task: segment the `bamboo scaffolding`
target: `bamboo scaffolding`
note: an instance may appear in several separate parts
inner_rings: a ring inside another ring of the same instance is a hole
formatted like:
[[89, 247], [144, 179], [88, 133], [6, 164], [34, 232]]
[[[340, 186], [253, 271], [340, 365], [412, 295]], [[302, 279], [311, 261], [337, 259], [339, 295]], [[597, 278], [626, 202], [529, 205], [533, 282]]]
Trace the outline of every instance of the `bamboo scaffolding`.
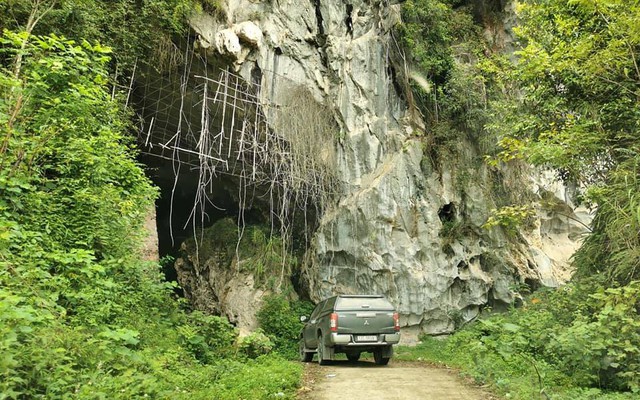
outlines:
[[[159, 82], [148, 83], [143, 100], [141, 121], [151, 121], [147, 126], [141, 125], [139, 139], [143, 153], [172, 162], [176, 181], [172, 190], [171, 208], [178, 177], [183, 166], [198, 173], [198, 185], [187, 223], [200, 226], [206, 226], [208, 206], [217, 207], [210, 198], [218, 178], [224, 176], [233, 178], [238, 184], [239, 240], [244, 232], [244, 210], [251, 208], [256, 200], [267, 202], [270, 206], [272, 228], [288, 241], [292, 233], [291, 222], [298, 214], [296, 209], [302, 210], [303, 221], [307, 222], [307, 210], [311, 206], [319, 216], [329, 199], [341, 192], [335, 183], [335, 162], [332, 158], [322, 159], [328, 144], [331, 152], [337, 128], [332, 115], [311, 96], [298, 90], [285, 90], [291, 98], [282, 104], [269, 103], [261, 99], [262, 88], [259, 84], [246, 82], [242, 77], [224, 69], [216, 78], [190, 72], [192, 58], [185, 54], [185, 68], [179, 77], [170, 76]], [[287, 78], [273, 75], [269, 81], [271, 92], [278, 85], [296, 88]], [[287, 271], [284, 264], [277, 283], [282, 283]], [[175, 86], [176, 78], [180, 83], [179, 87]]]

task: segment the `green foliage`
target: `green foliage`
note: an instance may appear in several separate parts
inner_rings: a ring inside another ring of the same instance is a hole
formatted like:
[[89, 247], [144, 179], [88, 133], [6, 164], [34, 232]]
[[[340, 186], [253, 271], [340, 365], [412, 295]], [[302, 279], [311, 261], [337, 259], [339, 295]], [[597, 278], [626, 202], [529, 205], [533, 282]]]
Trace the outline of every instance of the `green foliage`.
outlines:
[[236, 332], [232, 325], [224, 318], [216, 316], [206, 315], [198, 311], [193, 311], [188, 316], [184, 324], [177, 327], [178, 332], [182, 346], [196, 359], [204, 363], [212, 363], [216, 360], [230, 356], [234, 350], [233, 346], [236, 339]]
[[138, 251], [144, 219], [156, 195], [134, 157], [128, 114], [118, 93], [113, 97], [107, 76], [110, 50], [94, 43], [76, 42], [57, 35], [41, 36], [5, 31], [0, 39], [2, 46], [0, 61], [0, 349], [0, 399], [37, 398], [212, 398], [265, 398], [281, 392], [290, 398], [300, 379], [300, 367], [277, 358], [264, 358], [246, 365], [234, 361], [236, 332], [226, 319], [199, 313], [184, 314], [172, 296], [172, 285], [162, 280], [158, 265], [141, 262]]
[[274, 287], [275, 281], [268, 282], [269, 277], [280, 276], [279, 283], [286, 277], [288, 279], [297, 260], [290, 254], [286, 250], [284, 242], [281, 238], [274, 235], [269, 235], [259, 228], [253, 227], [248, 230], [247, 245], [252, 249], [251, 254], [243, 263], [241, 267], [246, 268], [252, 272], [257, 284], [271, 283], [269, 286]]
[[587, 315], [579, 314], [568, 328], [562, 332], [558, 332], [549, 346], [549, 351], [556, 357], [562, 360], [561, 368], [576, 381], [598, 386], [619, 389], [628, 389], [636, 393], [640, 392], [640, 319], [638, 315], [640, 288], [640, 282], [635, 281], [624, 287], [604, 289], [599, 287], [590, 297], [590, 306], [596, 311]]
[[216, 378], [216, 383], [204, 399], [236, 400], [241, 399], [254, 399], [258, 400], [278, 398], [295, 400], [295, 393], [303, 367], [299, 362], [290, 362], [278, 356], [261, 356], [256, 359], [245, 362], [230, 360], [220, 365], [220, 374]]
[[515, 309], [506, 314], [493, 315], [461, 330], [445, 341], [427, 338], [415, 349], [399, 349], [397, 357], [407, 359], [422, 359], [451, 364], [461, 369], [480, 383], [488, 383], [501, 394], [517, 399], [537, 398], [542, 392], [555, 399], [596, 398], [631, 398], [639, 392], [638, 378], [640, 374], [638, 353], [640, 349], [640, 319], [637, 313], [640, 283], [636, 281], [624, 287], [603, 289], [600, 281], [570, 285], [562, 289], [535, 292], [522, 309]]
[[230, 218], [223, 218], [204, 230], [197, 240], [202, 245], [196, 245], [196, 240], [190, 239], [186, 242], [186, 249], [189, 254], [196, 254], [202, 262], [214, 257], [220, 265], [227, 265], [230, 269], [234, 262], [238, 262], [239, 268], [252, 273], [255, 279], [254, 284], [258, 287], [266, 287], [276, 289], [288, 289], [290, 284], [289, 278], [297, 264], [297, 259], [290, 253], [281, 237], [270, 233], [268, 226], [250, 225], [241, 228]]
[[274, 344], [268, 336], [260, 329], [250, 334], [239, 339], [238, 348], [239, 353], [247, 357], [255, 359], [260, 356], [268, 354], [273, 350]]
[[[38, 37], [6, 31], [1, 39], [6, 57], [14, 61], [12, 71], [2, 70], [0, 84], [2, 96], [0, 138], [0, 233], [0, 318], [3, 322], [0, 340], [4, 360], [0, 368], [2, 391], [9, 398], [38, 396], [55, 397], [71, 391], [104, 368], [110, 378], [123, 374], [138, 363], [134, 351], [140, 343], [140, 332], [122, 323], [159, 297], [166, 296], [166, 287], [134, 259], [143, 219], [155, 195], [142, 171], [133, 160], [128, 140], [123, 134], [127, 126], [127, 116], [108, 92], [105, 67], [110, 50], [84, 42], [79, 45], [58, 36]], [[142, 375], [137, 382], [129, 381], [133, 389], [146, 378]], [[137, 294], [123, 300], [130, 291]]]
[[580, 1], [545, 0], [523, 2], [517, 7], [521, 23], [516, 31], [524, 46], [518, 53], [518, 63], [504, 67], [501, 77], [517, 90], [509, 97], [494, 106], [495, 122], [490, 127], [500, 137], [503, 150], [498, 156], [502, 162], [521, 157], [532, 163], [558, 169], [562, 178], [585, 188], [582, 199], [599, 206], [593, 226], [593, 231], [575, 257], [577, 270], [582, 277], [601, 272], [608, 277], [608, 284], [618, 283], [625, 284], [639, 277], [637, 231], [637, 203], [633, 194], [637, 188], [639, 142], [637, 132], [640, 121], [640, 110], [637, 93], [640, 77], [637, 56], [640, 52], [640, 39], [637, 22], [640, 18], [640, 5], [634, 1], [609, 0], [599, 1], [588, 0]]
[[402, 13], [403, 23], [398, 27], [404, 49], [410, 49], [412, 58], [431, 82], [444, 83], [449, 72], [453, 67], [454, 59], [450, 48], [453, 38], [452, 28], [448, 23], [453, 14], [452, 10], [446, 2], [438, 0], [410, 0], [403, 4]]
[[[172, 34], [184, 34], [187, 30], [186, 19], [193, 11], [198, 2], [194, 0], [147, 0], [141, 1], [119, 0], [14, 0], [0, 3], [0, 29], [23, 30], [38, 34], [49, 34], [53, 32], [68, 37], [82, 39], [92, 42], [97, 41], [114, 48], [114, 60], [118, 65], [120, 75], [131, 73], [136, 63], [146, 63], [147, 59], [156, 58], [147, 64], [152, 67], [158, 67], [157, 62], [161, 58], [159, 52], [165, 42], [170, 40]], [[37, 18], [37, 24], [30, 29], [30, 22]]]
[[487, 221], [482, 227], [488, 229], [498, 226], [500, 226], [508, 232], [514, 234], [518, 228], [525, 224], [530, 223], [535, 215], [535, 211], [529, 206], [506, 206], [499, 209], [494, 209]]
[[640, 14], [638, 3], [610, 0], [597, 2], [591, 1], [572, 1], [546, 0], [541, 2], [525, 2], [518, 8], [522, 23], [517, 32], [526, 45], [519, 53], [521, 59], [510, 77], [516, 81], [523, 91], [520, 103], [520, 112], [514, 114], [510, 124], [503, 124], [504, 131], [513, 130], [510, 136], [530, 139], [527, 156], [536, 163], [546, 163], [565, 170], [572, 178], [585, 183], [601, 179], [598, 175], [605, 171], [609, 162], [628, 159], [628, 151], [634, 147], [634, 135], [640, 114], [635, 93], [640, 77], [636, 65], [639, 42], [635, 24]]
[[400, 44], [407, 54], [413, 97], [426, 118], [428, 124], [434, 127], [435, 140], [439, 143], [453, 141], [462, 134], [471, 134], [476, 137], [481, 133], [486, 117], [486, 106], [489, 93], [486, 85], [487, 77], [479, 61], [487, 49], [480, 32], [480, 26], [474, 22], [473, 5], [461, 5], [456, 2], [445, 0], [409, 0], [402, 5], [402, 23], [396, 28]]
[[592, 224], [592, 233], [586, 238], [581, 247], [574, 257], [574, 261], [578, 268], [577, 275], [581, 278], [600, 273], [606, 277], [608, 282], [618, 282], [625, 284], [640, 276], [640, 239], [637, 234], [640, 228], [640, 200], [638, 196], [640, 189], [640, 182], [638, 178], [639, 164], [640, 160], [636, 158], [622, 163], [609, 172], [609, 179], [607, 184], [595, 185], [589, 189], [589, 198], [599, 206]]
[[298, 349], [297, 345], [300, 332], [303, 326], [299, 318], [303, 315], [309, 316], [313, 309], [313, 305], [305, 301], [290, 301], [285, 295], [279, 294], [274, 294], [263, 299], [264, 303], [257, 314], [258, 321], [265, 334], [273, 341], [275, 350], [284, 356], [290, 359], [296, 359]]

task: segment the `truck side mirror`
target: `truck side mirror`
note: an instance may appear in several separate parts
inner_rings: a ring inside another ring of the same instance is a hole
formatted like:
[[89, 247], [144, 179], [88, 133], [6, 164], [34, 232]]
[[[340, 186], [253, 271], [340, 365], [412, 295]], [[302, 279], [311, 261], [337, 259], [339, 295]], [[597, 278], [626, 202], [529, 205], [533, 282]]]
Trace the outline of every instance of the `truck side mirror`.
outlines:
[[303, 322], [307, 321], [308, 317], [307, 319], [307, 316], [303, 316], [305, 315], [301, 316], [300, 317], [300, 321]]

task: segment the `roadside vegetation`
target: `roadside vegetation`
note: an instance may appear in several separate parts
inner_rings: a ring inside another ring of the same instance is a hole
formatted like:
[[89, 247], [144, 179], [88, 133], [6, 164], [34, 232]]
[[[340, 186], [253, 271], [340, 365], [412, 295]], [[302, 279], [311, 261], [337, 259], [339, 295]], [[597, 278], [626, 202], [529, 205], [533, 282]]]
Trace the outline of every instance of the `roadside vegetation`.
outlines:
[[[490, 166], [497, 168], [522, 161], [558, 171], [558, 179], [579, 190], [575, 201], [593, 208], [595, 216], [591, 229], [572, 261], [576, 272], [570, 283], [558, 289], [544, 289], [527, 295], [523, 306], [502, 314], [488, 313], [446, 339], [425, 338], [416, 348], [399, 348], [398, 358], [434, 362], [453, 366], [480, 384], [488, 385], [501, 395], [515, 399], [631, 399], [640, 395], [640, 267], [638, 182], [640, 159], [640, 103], [638, 99], [640, 84], [640, 27], [640, 4], [636, 1], [608, 0], [527, 0], [517, 2], [518, 26], [515, 30], [520, 48], [513, 56], [494, 54], [478, 65], [487, 85], [494, 87], [483, 117], [483, 134], [496, 139], [500, 147], [486, 158]], [[433, 87], [442, 87], [438, 102], [456, 98], [456, 93], [446, 87], [460, 66], [448, 56], [437, 62], [422, 53], [428, 43], [437, 44], [448, 38], [446, 25], [436, 25], [440, 28], [413, 40], [427, 40], [421, 45], [413, 44], [413, 61], [432, 82]], [[409, 18], [427, 19], [459, 10], [467, 2], [417, 1], [406, 2]], [[500, 216], [513, 234], [522, 204], [502, 208]], [[432, 100], [422, 104], [432, 116], [436, 109]], [[502, 223], [495, 217], [485, 228], [494, 229]]]
[[547, 398], [572, 400], [587, 399], [631, 399], [637, 397], [640, 353], [638, 338], [639, 321], [635, 317], [640, 286], [636, 283], [622, 288], [606, 289], [596, 282], [570, 284], [558, 290], [541, 290], [529, 296], [524, 306], [504, 313], [490, 315], [473, 323], [445, 339], [426, 337], [415, 347], [400, 347], [395, 356], [401, 360], [420, 360], [459, 369], [462, 375], [470, 378], [478, 384], [488, 386], [496, 393], [506, 398], [521, 399]]
[[[129, 399], [133, 398], [200, 399], [229, 399], [294, 398], [303, 367], [284, 358], [263, 334], [239, 340], [235, 328], [224, 318], [198, 313], [172, 295], [174, 286], [164, 280], [157, 263], [142, 261], [139, 246], [144, 236], [142, 225], [157, 195], [135, 158], [132, 117], [121, 89], [138, 62], [153, 58], [162, 38], [181, 33], [187, 1], [146, 1], [142, 2], [18, 0], [0, 3], [0, 138], [0, 399], [54, 398]], [[277, 330], [277, 322], [268, 327]]]

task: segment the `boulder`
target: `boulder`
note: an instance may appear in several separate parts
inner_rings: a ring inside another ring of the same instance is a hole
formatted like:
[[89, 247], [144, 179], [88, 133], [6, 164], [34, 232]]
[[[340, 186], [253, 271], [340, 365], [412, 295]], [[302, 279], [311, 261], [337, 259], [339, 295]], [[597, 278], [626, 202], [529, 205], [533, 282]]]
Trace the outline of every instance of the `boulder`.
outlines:
[[233, 29], [235, 33], [238, 37], [241, 42], [251, 47], [255, 48], [259, 47], [262, 41], [263, 34], [260, 28], [254, 23], [250, 21], [247, 21], [234, 25]]

